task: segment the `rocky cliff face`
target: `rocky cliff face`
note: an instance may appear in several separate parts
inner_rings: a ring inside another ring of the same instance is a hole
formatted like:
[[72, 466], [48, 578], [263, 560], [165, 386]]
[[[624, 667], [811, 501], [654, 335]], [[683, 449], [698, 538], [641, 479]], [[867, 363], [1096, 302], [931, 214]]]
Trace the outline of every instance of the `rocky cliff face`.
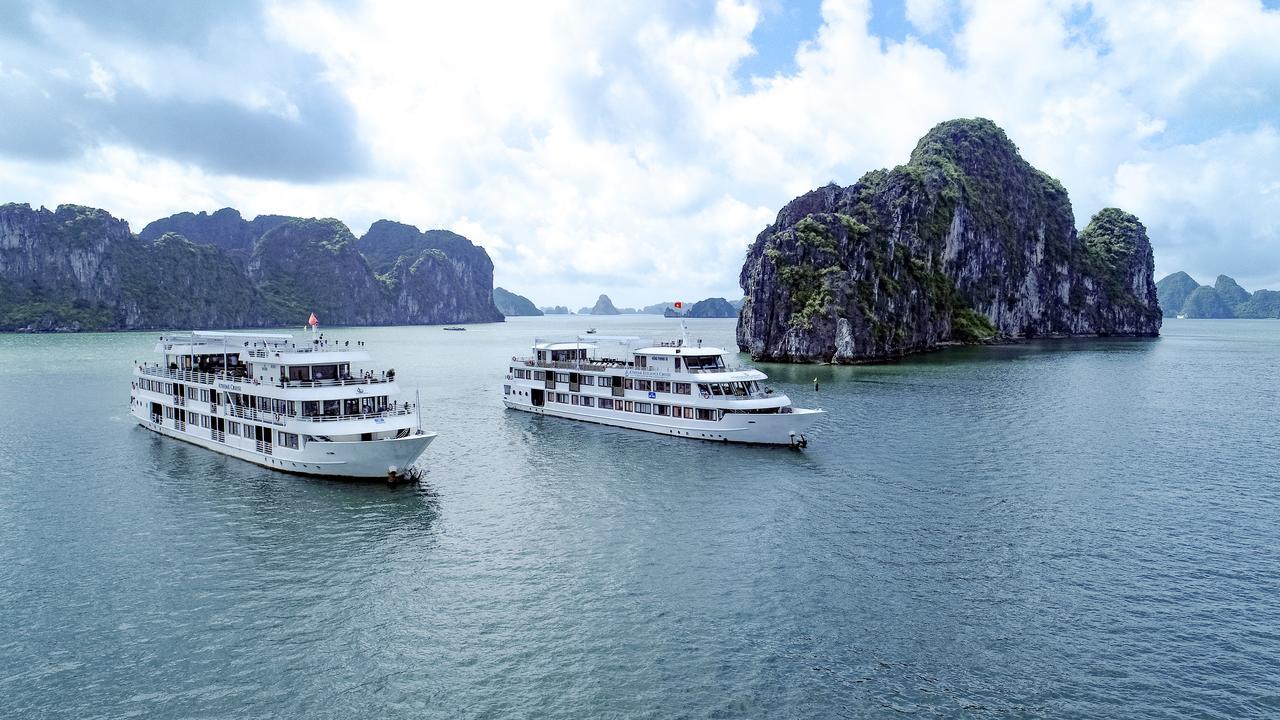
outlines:
[[493, 302], [493, 265], [486, 252], [463, 236], [444, 230], [419, 231], [415, 226], [380, 219], [359, 239], [358, 246], [375, 270], [383, 275], [395, 297], [396, 315], [411, 323], [500, 322], [504, 319]]
[[0, 329], [62, 330], [171, 327], [248, 326], [264, 324], [270, 317], [260, 295], [244, 279], [235, 262], [216, 248], [196, 245], [177, 235], [166, 234], [147, 242], [132, 235], [126, 223], [101, 210], [65, 204], [54, 211], [13, 204], [0, 207]]
[[261, 215], [250, 221], [244, 220], [239, 212], [232, 208], [223, 208], [211, 214], [183, 212], [151, 222], [137, 234], [143, 241], [153, 241], [165, 233], [173, 233], [184, 237], [194, 243], [218, 247], [239, 260], [247, 261], [252, 253], [257, 239], [281, 224], [298, 218], [276, 215]]
[[339, 221], [262, 216], [246, 222], [235, 210], [223, 209], [211, 215], [184, 213], [149, 224], [140, 236], [131, 235], [127, 224], [98, 209], [67, 205], [53, 211], [14, 204], [0, 206], [0, 330], [201, 328], [298, 325], [314, 310], [325, 325], [416, 324], [501, 321], [492, 301], [492, 265], [483, 249], [452, 233], [413, 233], [423, 238], [412, 256], [397, 256], [385, 275], [375, 275], [347, 227]]
[[860, 362], [888, 359], [954, 342], [1067, 335], [1158, 335], [1161, 319], [1152, 272], [1152, 251], [1144, 229], [1135, 217], [1112, 208], [1102, 212], [1078, 237], [1066, 191], [1058, 182], [1029, 165], [1001, 130], [986, 119], [949, 121], [934, 128], [919, 142], [906, 166], [870, 172], [850, 188], [829, 185], [792, 200], [751, 245], [739, 279], [746, 295], [738, 325], [738, 345], [760, 360]]

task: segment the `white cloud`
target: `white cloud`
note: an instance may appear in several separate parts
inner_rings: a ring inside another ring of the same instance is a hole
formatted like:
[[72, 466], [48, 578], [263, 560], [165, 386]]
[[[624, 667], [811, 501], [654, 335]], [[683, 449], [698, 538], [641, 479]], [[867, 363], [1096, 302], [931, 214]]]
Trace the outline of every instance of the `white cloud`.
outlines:
[[949, 0], [905, 0], [905, 14], [908, 21], [920, 31], [927, 34], [935, 34], [945, 29], [950, 18], [951, 4]]
[[[754, 0], [722, 0], [704, 14], [683, 4], [510, 3], [506, 4], [328, 5], [310, 0], [279, 0], [268, 5], [262, 31], [283, 54], [279, 63], [318, 68], [311, 80], [339, 89], [351, 106], [370, 170], [361, 176], [310, 184], [240, 178], [111, 143], [67, 164], [1, 158], [3, 199], [101, 204], [139, 225], [169, 212], [234, 205], [248, 215], [267, 212], [340, 217], [358, 234], [378, 217], [459, 231], [489, 248], [498, 283], [544, 304], [585, 305], [605, 291], [621, 306], [711, 295], [738, 296], [736, 281], [745, 247], [788, 199], [828, 181], [851, 184], [867, 170], [902, 163], [927, 128], [947, 118], [983, 115], [1002, 125], [1032, 163], [1065, 182], [1081, 225], [1100, 207], [1116, 204], [1138, 213], [1150, 228], [1160, 270], [1186, 269], [1198, 277], [1226, 272], [1280, 288], [1280, 280], [1249, 269], [1277, 266], [1277, 161], [1270, 115], [1280, 100], [1280, 15], [1250, 2], [1083, 2], [909, 1], [906, 19], [927, 38], [945, 34], [945, 40], [886, 41], [869, 33], [870, 1], [824, 2], [819, 32], [796, 50], [794, 70], [741, 82], [736, 76], [758, 23], [771, 21]], [[145, 46], [93, 35], [89, 25], [55, 17], [67, 47], [86, 47], [101, 70], [99, 90], [132, 87], [159, 97], [221, 98], [295, 122], [300, 121], [295, 72], [258, 79], [249, 68], [277, 61], [259, 54], [218, 64], [173, 45]], [[0, 91], [21, 71], [7, 57]]]

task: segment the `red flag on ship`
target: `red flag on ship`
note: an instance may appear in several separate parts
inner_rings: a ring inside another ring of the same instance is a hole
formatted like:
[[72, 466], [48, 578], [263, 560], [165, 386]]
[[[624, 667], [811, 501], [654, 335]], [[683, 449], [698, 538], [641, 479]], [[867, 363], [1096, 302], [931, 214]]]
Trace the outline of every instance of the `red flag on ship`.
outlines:
[[682, 309], [682, 302], [680, 301], [676, 301], [673, 303], [674, 309]]
[[308, 325], [314, 328], [318, 325], [318, 320], [313, 311], [310, 315], [308, 322]]

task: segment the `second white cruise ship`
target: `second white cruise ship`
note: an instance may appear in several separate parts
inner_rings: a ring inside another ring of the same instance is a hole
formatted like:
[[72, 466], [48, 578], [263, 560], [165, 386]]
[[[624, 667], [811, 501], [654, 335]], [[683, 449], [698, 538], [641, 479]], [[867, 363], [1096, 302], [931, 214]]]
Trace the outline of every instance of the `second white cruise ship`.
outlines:
[[140, 425], [161, 434], [268, 467], [293, 473], [360, 478], [382, 478], [405, 472], [435, 438], [436, 433], [422, 431], [419, 407], [395, 399], [400, 391], [393, 371], [360, 370], [354, 363], [370, 359], [362, 344], [310, 338], [296, 343], [290, 334], [198, 332], [162, 335], [155, 347], [162, 361], [135, 365], [131, 391], [131, 413]]
[[[512, 357], [503, 391], [505, 407], [533, 413], [606, 424], [674, 436], [728, 442], [785, 445], [801, 448], [807, 446], [807, 433], [824, 410], [795, 408], [788, 397], [761, 385], [768, 377], [758, 370], [733, 363], [722, 348], [690, 346], [684, 341], [645, 344], [639, 338], [591, 336], [569, 341], [534, 341], [531, 357]], [[618, 350], [607, 349], [614, 343]]]

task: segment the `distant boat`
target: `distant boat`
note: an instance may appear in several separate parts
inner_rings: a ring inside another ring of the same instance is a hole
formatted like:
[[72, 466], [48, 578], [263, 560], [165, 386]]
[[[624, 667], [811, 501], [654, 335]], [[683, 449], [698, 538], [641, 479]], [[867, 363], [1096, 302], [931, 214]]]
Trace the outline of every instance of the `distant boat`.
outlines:
[[586, 334], [596, 334], [597, 330], [597, 329], [593, 327], [586, 330]]
[[466, 331], [466, 328], [457, 326], [448, 326], [443, 328], [444, 330], [449, 331]]
[[1186, 314], [1177, 314], [1176, 317], [1178, 319], [1185, 319], [1187, 318]]

